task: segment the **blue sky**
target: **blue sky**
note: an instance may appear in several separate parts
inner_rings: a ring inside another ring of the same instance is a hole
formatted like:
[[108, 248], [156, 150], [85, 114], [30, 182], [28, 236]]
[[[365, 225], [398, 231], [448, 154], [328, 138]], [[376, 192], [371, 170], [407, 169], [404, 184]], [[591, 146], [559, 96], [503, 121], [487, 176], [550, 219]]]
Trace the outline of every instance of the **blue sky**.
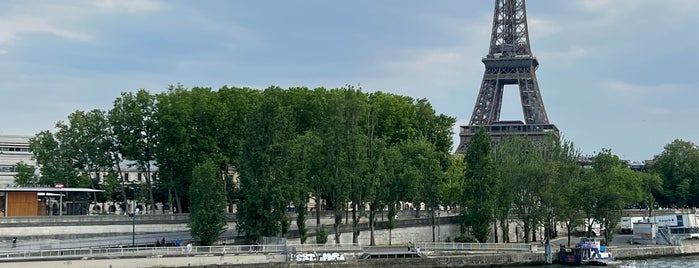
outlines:
[[[458, 118], [455, 131], [470, 119], [484, 69], [481, 59], [488, 51], [494, 1], [483, 0], [425, 1], [414, 0], [296, 1], [194, 1], [78, 0], [34, 1], [0, 1], [0, 134], [33, 135], [42, 130], [53, 130], [54, 124], [75, 110], [108, 109], [120, 92], [144, 88], [154, 93], [162, 91], [170, 84], [180, 83], [187, 87], [205, 86], [217, 89], [224, 85], [245, 86], [262, 89], [271, 85], [333, 88], [359, 84], [364, 91], [383, 91], [429, 99], [437, 111]], [[699, 37], [695, 26], [699, 24], [699, 0], [531, 0], [527, 3], [532, 50], [540, 63], [537, 76], [550, 122], [556, 124], [565, 138], [572, 141], [587, 155], [607, 147], [622, 158], [634, 161], [650, 159], [676, 138], [699, 143], [699, 76], [697, 72]], [[507, 87], [501, 119], [519, 119], [523, 118], [516, 89]]]

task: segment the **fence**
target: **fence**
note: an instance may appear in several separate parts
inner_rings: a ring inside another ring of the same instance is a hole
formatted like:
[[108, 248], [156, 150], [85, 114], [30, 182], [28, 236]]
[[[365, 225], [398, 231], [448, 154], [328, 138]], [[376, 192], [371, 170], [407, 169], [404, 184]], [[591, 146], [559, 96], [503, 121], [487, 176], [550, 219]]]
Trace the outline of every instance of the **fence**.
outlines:
[[419, 242], [414, 246], [419, 247], [423, 250], [442, 251], [449, 251], [472, 250], [483, 250], [487, 251], [500, 250], [527, 251], [532, 250], [532, 245], [524, 243], [452, 243], [430, 242]]
[[[173, 257], [180, 256], [203, 255], [248, 254], [292, 254], [296, 252], [349, 252], [362, 253], [367, 249], [357, 244], [290, 244], [282, 245], [237, 245], [215, 246], [192, 246], [168, 247], [135, 247], [101, 248], [60, 249], [36, 250], [20, 250], [16, 249], [0, 252], [0, 261], [14, 261], [37, 260], [92, 258], [115, 258], [122, 257], [126, 258], [160, 256], [166, 256]], [[513, 250], [518, 251], [531, 251], [531, 244], [515, 243], [442, 243], [420, 242], [414, 245], [424, 250], [439, 251], [468, 251], [472, 250], [493, 251]]]
[[238, 245], [216, 246], [191, 246], [169, 247], [137, 247], [103, 248], [61, 249], [37, 250], [20, 250], [14, 249], [2, 252], [0, 252], [0, 261], [17, 260], [71, 259], [88, 257], [93, 258], [130, 257], [171, 256], [203, 255], [208, 254], [218, 255], [227, 254], [240, 254], [277, 253], [284, 254], [294, 252], [362, 252], [362, 247], [355, 244], [299, 244], [297, 245]]

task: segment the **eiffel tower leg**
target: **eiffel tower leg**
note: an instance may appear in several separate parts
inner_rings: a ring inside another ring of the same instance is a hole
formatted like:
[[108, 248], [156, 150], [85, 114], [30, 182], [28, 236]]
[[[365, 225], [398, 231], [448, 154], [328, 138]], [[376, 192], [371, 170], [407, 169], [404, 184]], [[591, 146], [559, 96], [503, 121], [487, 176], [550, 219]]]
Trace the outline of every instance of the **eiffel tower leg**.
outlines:
[[487, 79], [485, 74], [471, 118], [470, 125], [487, 125], [499, 119], [502, 102], [503, 89], [503, 85], [501, 85], [497, 79]]
[[548, 120], [547, 115], [539, 89], [536, 77], [533, 73], [529, 73], [526, 77], [518, 80], [519, 85], [521, 101], [524, 116], [526, 124], [548, 124]]

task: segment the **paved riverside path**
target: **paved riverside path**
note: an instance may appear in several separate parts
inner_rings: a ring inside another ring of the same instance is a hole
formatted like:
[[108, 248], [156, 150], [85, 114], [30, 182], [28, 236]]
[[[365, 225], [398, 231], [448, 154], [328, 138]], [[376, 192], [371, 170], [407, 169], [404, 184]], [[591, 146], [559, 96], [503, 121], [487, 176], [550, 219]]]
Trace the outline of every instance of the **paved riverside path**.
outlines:
[[213, 265], [232, 264], [232, 265], [243, 264], [282, 262], [286, 261], [286, 256], [278, 254], [274, 255], [270, 254], [255, 254], [251, 255], [236, 255], [214, 256], [195, 256], [173, 257], [126, 258], [95, 259], [67, 260], [53, 260], [37, 261], [15, 262], [0, 262], [0, 267], [7, 268], [48, 267], [47, 268], [59, 267], [82, 268], [93, 268], [97, 267], [112, 268], [136, 268], [159, 267], [201, 267]]
[[[43, 250], [60, 249], [83, 248], [112, 247], [118, 247], [122, 246], [127, 247], [132, 245], [132, 235], [116, 235], [118, 236], [76, 238], [66, 239], [54, 239], [18, 240], [14, 250]], [[162, 240], [164, 237], [167, 245], [173, 245], [175, 240], [179, 239], [183, 246], [188, 241], [192, 240], [191, 234], [187, 230], [182, 232], [172, 232], [152, 234], [135, 234], [134, 241], [136, 245], [152, 245], [156, 244], [156, 240]], [[0, 242], [0, 253], [10, 250], [12, 250], [11, 240], [7, 240]]]

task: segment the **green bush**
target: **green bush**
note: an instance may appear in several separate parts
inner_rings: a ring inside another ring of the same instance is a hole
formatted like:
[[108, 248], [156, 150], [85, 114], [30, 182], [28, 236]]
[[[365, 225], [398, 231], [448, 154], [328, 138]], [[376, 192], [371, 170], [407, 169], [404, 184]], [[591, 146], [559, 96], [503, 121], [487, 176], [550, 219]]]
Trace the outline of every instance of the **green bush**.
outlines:
[[478, 241], [472, 236], [461, 235], [459, 236], [454, 238], [454, 242], [459, 243], [473, 243]]
[[324, 225], [321, 225], [319, 229], [316, 230], [316, 243], [319, 244], [324, 244], [327, 242], [328, 238], [328, 234], [326, 230]]

